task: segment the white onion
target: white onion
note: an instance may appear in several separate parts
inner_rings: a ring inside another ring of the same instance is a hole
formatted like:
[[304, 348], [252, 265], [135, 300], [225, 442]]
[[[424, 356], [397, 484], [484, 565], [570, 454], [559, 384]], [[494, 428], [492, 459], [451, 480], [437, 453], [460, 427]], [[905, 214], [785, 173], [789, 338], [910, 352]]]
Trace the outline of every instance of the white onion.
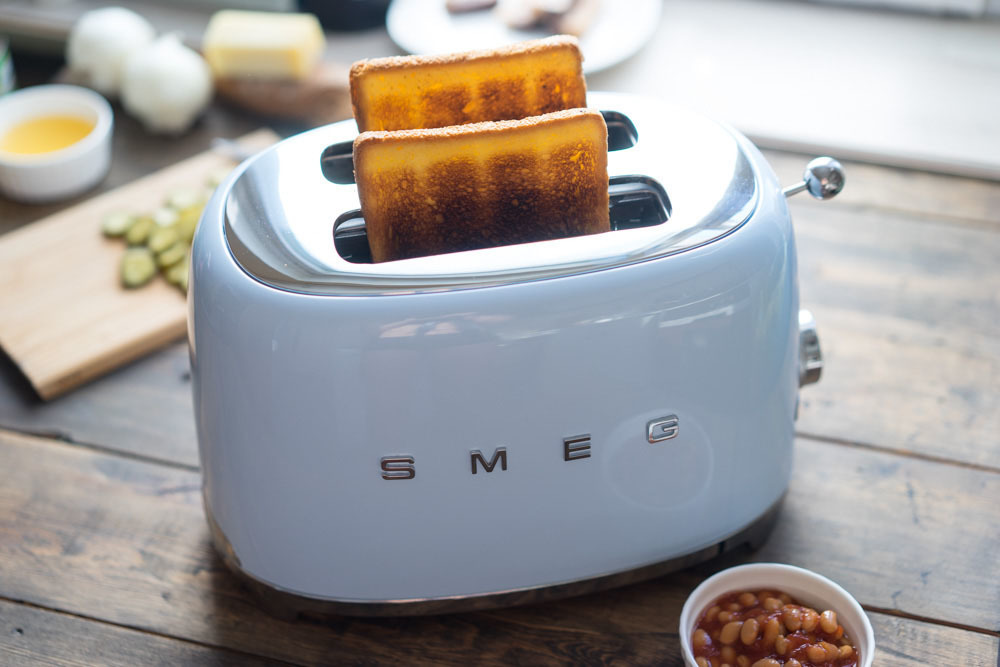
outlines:
[[141, 120], [147, 128], [155, 132], [180, 133], [189, 127], [210, 101], [213, 89], [211, 72], [207, 63], [199, 54], [183, 45], [176, 34], [167, 34], [130, 56], [125, 68], [121, 91], [122, 103], [127, 111]]
[[73, 25], [67, 41], [67, 61], [71, 70], [82, 75], [86, 84], [105, 94], [116, 94], [120, 88], [123, 69], [130, 54], [147, 45], [154, 39], [155, 30], [147, 20], [133, 11], [119, 7], [108, 7], [87, 12]]

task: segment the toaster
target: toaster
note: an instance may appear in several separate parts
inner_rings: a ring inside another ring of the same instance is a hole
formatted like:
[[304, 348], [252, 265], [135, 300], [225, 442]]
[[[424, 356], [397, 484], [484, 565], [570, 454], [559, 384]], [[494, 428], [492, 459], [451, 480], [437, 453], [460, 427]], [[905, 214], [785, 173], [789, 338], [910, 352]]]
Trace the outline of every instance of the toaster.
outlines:
[[822, 199], [837, 193], [844, 182], [840, 166], [828, 158], [811, 165], [802, 184], [783, 189], [755, 145], [737, 132], [681, 107], [643, 97], [591, 92], [588, 103], [602, 111], [609, 130], [610, 233], [372, 264], [351, 163], [354, 121], [335, 123], [294, 136], [243, 162], [217, 190], [201, 220], [193, 246], [189, 302], [189, 341], [205, 510], [215, 546], [227, 564], [277, 609], [364, 615], [433, 613], [551, 599], [650, 578], [765, 538], [789, 483], [799, 387], [818, 378], [822, 362], [812, 317], [799, 309], [795, 241], [785, 196], [806, 188]]

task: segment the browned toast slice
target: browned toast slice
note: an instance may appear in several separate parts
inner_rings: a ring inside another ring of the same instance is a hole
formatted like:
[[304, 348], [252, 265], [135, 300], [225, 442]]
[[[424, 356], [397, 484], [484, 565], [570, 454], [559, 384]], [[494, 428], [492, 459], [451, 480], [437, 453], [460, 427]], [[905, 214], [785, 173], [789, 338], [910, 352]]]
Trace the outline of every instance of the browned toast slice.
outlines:
[[577, 40], [568, 36], [557, 36], [521, 43], [496, 49], [438, 56], [415, 56], [382, 58], [357, 62], [351, 67], [350, 84], [353, 111], [360, 131], [433, 128], [477, 122], [516, 119], [561, 110], [586, 106], [586, 88], [582, 70], [582, 59]]
[[599, 112], [586, 109], [571, 109], [514, 121], [487, 122], [434, 129], [363, 132], [354, 142], [355, 175], [373, 261], [378, 262], [609, 231], [606, 121]]

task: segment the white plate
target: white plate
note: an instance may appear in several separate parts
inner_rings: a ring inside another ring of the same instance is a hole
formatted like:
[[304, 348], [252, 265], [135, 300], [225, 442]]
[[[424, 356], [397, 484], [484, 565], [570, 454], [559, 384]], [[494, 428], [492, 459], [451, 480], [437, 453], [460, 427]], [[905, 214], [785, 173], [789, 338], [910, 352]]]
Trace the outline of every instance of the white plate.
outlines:
[[[445, 0], [393, 0], [387, 15], [387, 29], [392, 40], [403, 50], [412, 54], [436, 54], [493, 48], [510, 43], [543, 37], [547, 32], [516, 30], [507, 27], [491, 9], [451, 15], [445, 7]], [[662, 0], [603, 0], [593, 23], [579, 39], [584, 59], [583, 68], [585, 75], [608, 68], [632, 56], [652, 37], [659, 25]]]

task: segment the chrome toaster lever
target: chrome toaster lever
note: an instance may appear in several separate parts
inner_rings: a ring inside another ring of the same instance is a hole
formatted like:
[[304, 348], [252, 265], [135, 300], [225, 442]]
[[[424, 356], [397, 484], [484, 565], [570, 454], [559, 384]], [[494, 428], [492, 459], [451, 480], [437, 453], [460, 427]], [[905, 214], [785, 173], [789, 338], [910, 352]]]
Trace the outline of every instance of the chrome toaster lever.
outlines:
[[786, 198], [806, 190], [814, 197], [821, 200], [829, 199], [837, 195], [844, 187], [845, 177], [842, 165], [835, 159], [831, 157], [818, 157], [808, 163], [804, 172], [802, 182], [784, 188], [782, 192]]

